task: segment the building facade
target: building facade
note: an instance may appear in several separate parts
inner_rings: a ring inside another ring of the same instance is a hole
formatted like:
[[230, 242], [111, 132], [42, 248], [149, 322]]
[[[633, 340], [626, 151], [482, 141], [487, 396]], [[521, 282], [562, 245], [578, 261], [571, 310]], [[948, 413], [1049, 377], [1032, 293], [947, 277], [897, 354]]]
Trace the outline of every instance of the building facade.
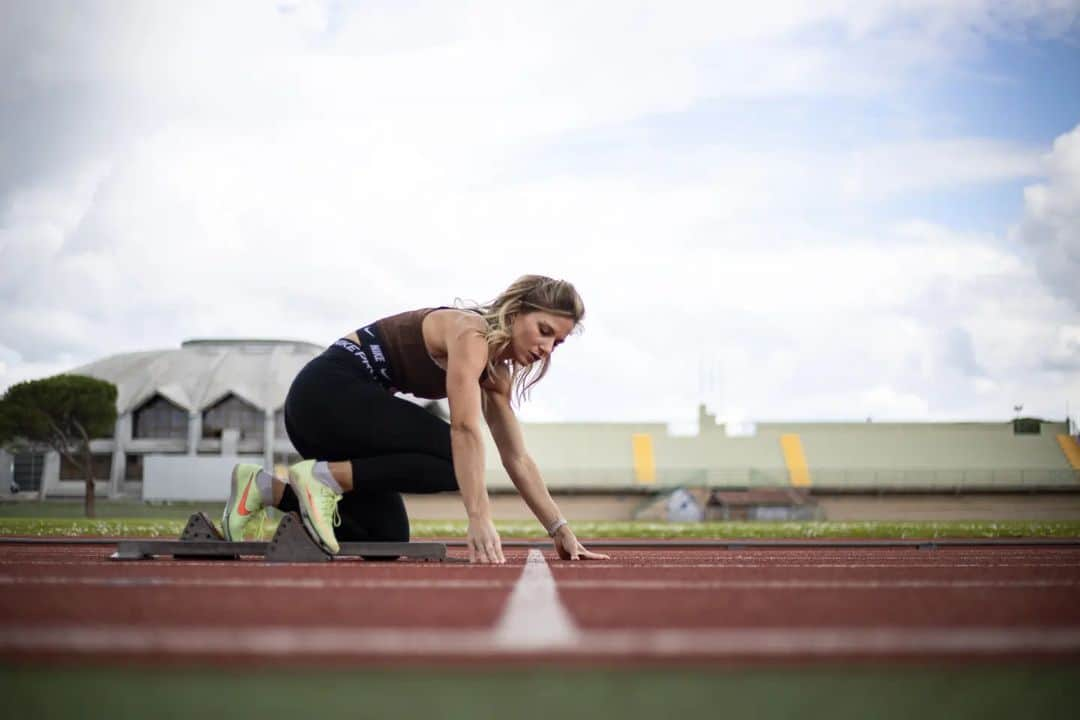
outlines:
[[[290, 382], [304, 365], [324, 348], [307, 342], [270, 340], [189, 340], [178, 349], [118, 354], [69, 371], [112, 382], [118, 389], [116, 430], [112, 438], [91, 441], [98, 494], [111, 497], [141, 497], [144, 457], [151, 455], [201, 457], [258, 456], [268, 468], [298, 459], [284, 429], [283, 406]], [[45, 455], [41, 473], [41, 486], [47, 497], [80, 496], [85, 491], [82, 473], [51, 451]]]
[[[1080, 448], [1066, 424], [1038, 420], [967, 423], [759, 423], [728, 428], [701, 406], [697, 434], [672, 435], [664, 423], [524, 423], [527, 447], [553, 490], [608, 490], [644, 485], [737, 488], [796, 486], [845, 489], [876, 488], [1072, 487], [1080, 483]], [[116, 384], [118, 419], [113, 437], [92, 440], [98, 494], [116, 498], [183, 498], [188, 486], [200, 499], [227, 493], [228, 460], [257, 461], [283, 475], [285, 466], [299, 459], [284, 430], [283, 406], [289, 386], [300, 369], [324, 348], [307, 342], [276, 340], [190, 340], [177, 349], [118, 354], [69, 371]], [[54, 497], [80, 497], [86, 487], [81, 473], [54, 452], [0, 456], [0, 493]], [[491, 437], [485, 432], [486, 483], [494, 488], [511, 486]], [[168, 478], [164, 496], [146, 492], [147, 468]]]

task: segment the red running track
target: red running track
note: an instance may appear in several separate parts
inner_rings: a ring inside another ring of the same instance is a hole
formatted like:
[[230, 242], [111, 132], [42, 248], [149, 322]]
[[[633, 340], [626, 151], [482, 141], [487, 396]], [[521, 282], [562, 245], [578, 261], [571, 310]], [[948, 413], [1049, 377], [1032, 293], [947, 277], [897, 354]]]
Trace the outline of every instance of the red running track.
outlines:
[[343, 560], [328, 564], [284, 565], [254, 561], [110, 561], [108, 547], [67, 545], [0, 545], [0, 651], [8, 659], [60, 658], [66, 661], [123, 658], [156, 661], [245, 659], [265, 662], [510, 661], [784, 661], [932, 659], [951, 660], [1035, 658], [1073, 661], [1080, 657], [1080, 547], [1009, 547], [825, 549], [638, 549], [612, 552], [612, 561], [563, 563], [550, 552], [509, 549], [505, 566]]

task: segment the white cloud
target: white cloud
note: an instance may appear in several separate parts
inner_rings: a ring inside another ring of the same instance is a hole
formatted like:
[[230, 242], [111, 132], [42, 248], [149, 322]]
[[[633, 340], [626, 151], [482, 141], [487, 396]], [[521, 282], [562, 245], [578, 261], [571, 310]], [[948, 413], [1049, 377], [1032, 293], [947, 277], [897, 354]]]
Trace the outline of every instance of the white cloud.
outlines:
[[713, 264], [693, 259], [678, 269], [668, 265], [662, 248], [632, 263], [616, 262], [606, 267], [629, 292], [589, 299], [591, 320], [585, 334], [559, 352], [568, 374], [555, 373], [538, 399], [592, 417], [628, 416], [689, 419], [702, 393], [720, 417], [779, 419], [806, 417], [900, 419], [999, 417], [1008, 413], [1018, 388], [1027, 387], [1028, 406], [1059, 416], [1058, 399], [1080, 390], [1075, 374], [1051, 378], [1042, 366], [1043, 348], [1049, 348], [1068, 309], [1047, 294], [1032, 270], [982, 236], [958, 234], [925, 222], [902, 227], [883, 238], [886, 253], [853, 238], [836, 237], [834, 244], [801, 250], [735, 247], [712, 253]]
[[[328, 342], [354, 325], [412, 304], [487, 299], [524, 271], [564, 276], [578, 284], [589, 308], [586, 334], [569, 342], [524, 415], [531, 418], [618, 417], [677, 419], [693, 412], [704, 388], [722, 416], [743, 418], [1000, 413], [993, 388], [1039, 387], [1028, 402], [1076, 388], [1073, 374], [1046, 385], [1038, 369], [1071, 349], [1058, 330], [1071, 317], [1016, 256], [997, 249], [998, 241], [916, 221], [893, 228], [873, 218], [873, 204], [898, 195], [1026, 178], [1052, 167], [1048, 183], [1029, 197], [1029, 226], [1056, 228], [1038, 236], [1058, 238], [1075, 222], [1055, 208], [1071, 174], [1067, 148], [1042, 161], [1037, 150], [1005, 139], [928, 137], [857, 144], [839, 151], [810, 146], [765, 153], [742, 147], [737, 136], [676, 149], [629, 141], [632, 168], [624, 172], [542, 171], [529, 164], [563, 133], [612, 132], [643, 117], [687, 112], [713, 98], [900, 94], [912, 75], [978, 50], [979, 38], [1031, 26], [1044, 33], [1076, 16], [1052, 4], [791, 2], [744, 4], [478, 4], [459, 14], [442, 3], [370, 4], [342, 18], [329, 3], [214, 4], [158, 3], [15, 11], [0, 44], [21, 49], [0, 79], [0, 101], [22, 100], [20, 121], [0, 135], [0, 151], [18, 162], [18, 172], [0, 173], [0, 298], [0, 342], [9, 349], [0, 385], [47, 368], [66, 368], [109, 353], [174, 345], [192, 336], [278, 336]], [[45, 121], [58, 150], [48, 156], [25, 152]], [[718, 380], [703, 388], [701, 364], [713, 367]], [[806, 221], [807, 210], [837, 217], [834, 221]]]
[[1035, 149], [1012, 143], [974, 138], [914, 143], [900, 143], [854, 150], [845, 160], [844, 167], [836, 173], [842, 177], [843, 197], [850, 199], [876, 199], [905, 192], [935, 190], [983, 184], [1034, 176], [1041, 171], [1040, 157]]
[[1080, 310], [1080, 213], [1080, 125], [1057, 138], [1046, 160], [1048, 171], [1046, 181], [1024, 188], [1025, 211], [1023, 219], [1014, 232], [1014, 237], [1026, 246], [1034, 256], [1040, 272], [1049, 284], [1065, 297], [1070, 299], [1076, 309]]
[[918, 395], [901, 393], [889, 386], [876, 386], [860, 394], [865, 407], [875, 408], [879, 416], [894, 418], [904, 418], [910, 420], [927, 420], [931, 419], [929, 402], [925, 398]]

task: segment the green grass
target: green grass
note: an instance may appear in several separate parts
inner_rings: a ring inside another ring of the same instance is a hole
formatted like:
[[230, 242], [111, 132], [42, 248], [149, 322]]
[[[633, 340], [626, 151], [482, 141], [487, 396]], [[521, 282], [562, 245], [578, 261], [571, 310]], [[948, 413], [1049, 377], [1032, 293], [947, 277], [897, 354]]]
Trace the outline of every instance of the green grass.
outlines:
[[[193, 512], [202, 511], [213, 517], [220, 515], [223, 503], [150, 503], [138, 501], [122, 501], [99, 499], [96, 502], [96, 515], [98, 519], [169, 519], [186, 520]], [[47, 502], [19, 501], [0, 502], [0, 518], [84, 518], [84, 506], [82, 498], [77, 500], [48, 500]]]
[[[878, 538], [1013, 537], [1080, 537], [1080, 521], [980, 521], [930, 522], [833, 522], [821, 521], [789, 522], [717, 522], [695, 523], [629, 522], [585, 522], [572, 524], [578, 537], [603, 538], [720, 539], [729, 538]], [[464, 522], [422, 522], [416, 523], [415, 534], [434, 536], [464, 535], [466, 527]], [[502, 537], [534, 537], [539, 533], [535, 523], [495, 522]]]
[[720, 669], [659, 667], [621, 670], [580, 668], [454, 669], [383, 669], [223, 670], [212, 668], [144, 668], [0, 667], [0, 690], [6, 717], [45, 718], [103, 717], [112, 720], [223, 717], [306, 717], [328, 720], [339, 718], [443, 718], [541, 720], [689, 717], [828, 719], [965, 718], [1072, 717], [1080, 697], [1080, 666], [1016, 665], [1012, 666], [899, 666]]
[[[629, 522], [574, 522], [575, 532], [582, 538], [716, 539], [735, 538], [743, 539], [886, 538], [947, 538], [1080, 537], [1080, 521], [965, 521], [943, 522], [737, 522], [685, 523]], [[179, 517], [150, 518], [138, 517], [89, 519], [69, 517], [0, 517], [0, 535], [83, 537], [175, 537], [181, 533], [188, 517], [186, 513]], [[445, 538], [464, 537], [467, 527], [465, 521], [436, 521], [414, 520], [412, 525], [413, 538]], [[504, 539], [543, 539], [543, 533], [534, 521], [496, 521], [496, 527]], [[276, 527], [276, 520], [267, 520], [262, 537], [269, 538]], [[216, 521], [220, 508], [213, 508], [208, 514]]]
[[[893, 522], [878, 521], [848, 522], [811, 521], [795, 522], [707, 522], [699, 523], [574, 521], [573, 526], [580, 538], [720, 539], [729, 538], [943, 538], [1080, 537], [1080, 521], [959, 521]], [[98, 501], [96, 520], [85, 519], [81, 501], [18, 502], [0, 503], [0, 535], [59, 536], [115, 536], [176, 537], [192, 513], [202, 511], [216, 521], [220, 518], [222, 503], [184, 503], [152, 504], [137, 501]], [[421, 520], [412, 521], [413, 536], [417, 538], [445, 537], [464, 537], [466, 530], [466, 521]], [[543, 533], [535, 521], [495, 521], [502, 538], [543, 538]], [[276, 519], [270, 518], [265, 525], [264, 536], [269, 538], [276, 526]]]

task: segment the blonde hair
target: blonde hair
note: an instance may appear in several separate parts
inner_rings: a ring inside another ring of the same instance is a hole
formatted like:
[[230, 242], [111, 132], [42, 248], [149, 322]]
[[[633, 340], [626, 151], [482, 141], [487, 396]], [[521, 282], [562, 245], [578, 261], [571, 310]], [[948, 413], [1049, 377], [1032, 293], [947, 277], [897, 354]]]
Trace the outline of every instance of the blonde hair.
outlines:
[[[584, 303], [571, 283], [539, 275], [524, 275], [519, 278], [493, 300], [485, 304], [466, 304], [459, 298], [455, 299], [455, 307], [480, 313], [488, 327], [484, 335], [489, 348], [488, 375], [495, 374], [495, 358], [512, 343], [512, 325], [517, 316], [536, 311], [542, 311], [571, 319], [574, 324], [574, 333], [579, 332], [580, 324], [585, 314]], [[528, 398], [528, 390], [547, 374], [550, 363], [550, 355], [546, 355], [540, 362], [522, 365], [512, 358], [503, 362], [511, 366], [511, 386], [515, 387], [518, 404]]]

